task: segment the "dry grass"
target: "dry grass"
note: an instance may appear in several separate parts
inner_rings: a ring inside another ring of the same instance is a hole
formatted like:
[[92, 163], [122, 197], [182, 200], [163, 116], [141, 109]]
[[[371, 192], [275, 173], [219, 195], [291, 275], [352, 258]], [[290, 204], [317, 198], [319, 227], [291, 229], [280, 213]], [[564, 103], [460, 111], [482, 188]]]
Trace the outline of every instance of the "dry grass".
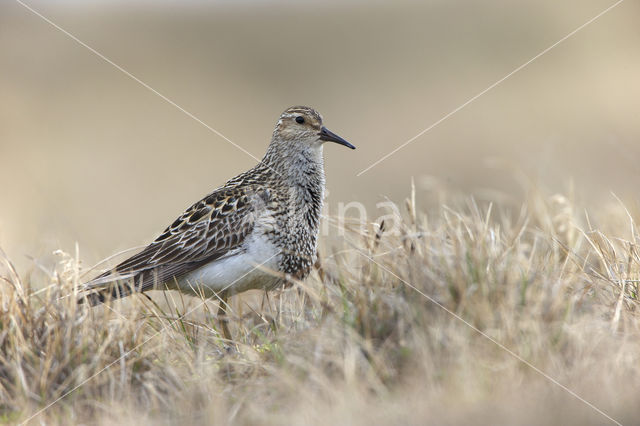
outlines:
[[594, 212], [607, 225], [599, 227], [564, 196], [545, 198], [534, 191], [521, 209], [449, 200], [451, 206], [427, 214], [416, 212], [412, 200], [402, 206], [401, 229], [395, 236], [377, 224], [369, 224], [369, 233], [350, 232], [341, 247], [323, 249], [322, 269], [292, 289], [266, 295], [255, 294], [235, 300], [231, 324], [237, 350], [231, 350], [220, 340], [215, 317], [216, 303], [173, 294], [154, 294], [155, 304], [142, 296], [96, 309], [76, 305], [72, 296], [80, 273], [77, 258], [62, 254], [59, 267], [46, 282], [21, 281], [11, 270], [7, 258], [0, 293], [0, 411], [4, 422], [62, 424], [100, 421], [105, 424], [178, 423], [183, 424], [238, 423], [381, 424], [534, 423], [603, 424], [609, 419], [494, 343], [498, 342], [621, 423], [633, 423], [639, 413], [637, 397], [640, 386], [638, 295], [638, 234], [631, 216], [621, 206]]

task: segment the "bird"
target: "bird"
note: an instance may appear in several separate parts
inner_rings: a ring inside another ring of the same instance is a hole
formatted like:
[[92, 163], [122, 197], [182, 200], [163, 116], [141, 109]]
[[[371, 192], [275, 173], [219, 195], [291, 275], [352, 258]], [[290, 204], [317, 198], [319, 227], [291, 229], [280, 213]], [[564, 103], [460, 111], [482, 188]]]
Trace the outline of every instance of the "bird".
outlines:
[[353, 145], [324, 126], [322, 116], [311, 107], [295, 106], [285, 110], [278, 119], [264, 157], [251, 169], [234, 177], [189, 207], [154, 240], [138, 253], [117, 264], [114, 268], [85, 283], [79, 303], [89, 302], [92, 306], [111, 300], [154, 289], [167, 289], [219, 299], [218, 318], [226, 318], [221, 321], [224, 338], [232, 340], [227, 324], [226, 307], [229, 296], [253, 289], [271, 290], [295, 280], [305, 280], [316, 261], [321, 212], [325, 193], [325, 180], [323, 147], [326, 142], [333, 142], [355, 150]]

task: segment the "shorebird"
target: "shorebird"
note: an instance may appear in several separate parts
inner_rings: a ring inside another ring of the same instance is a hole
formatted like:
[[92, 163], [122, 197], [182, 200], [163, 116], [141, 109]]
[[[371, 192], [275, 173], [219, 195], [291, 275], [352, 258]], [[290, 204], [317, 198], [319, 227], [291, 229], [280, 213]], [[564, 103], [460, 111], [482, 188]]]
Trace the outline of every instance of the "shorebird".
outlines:
[[[289, 108], [282, 113], [274, 129], [271, 141], [263, 158], [256, 166], [233, 178], [188, 208], [151, 243], [139, 253], [123, 261], [114, 268], [86, 283], [83, 287], [86, 291], [81, 300], [95, 304], [153, 289], [173, 289], [192, 294], [219, 298], [218, 315], [222, 317], [229, 296], [252, 289], [273, 289], [285, 283], [291, 278], [299, 280], [306, 278], [315, 262], [321, 212], [325, 187], [323, 148], [324, 142], [334, 142], [355, 150], [353, 145], [324, 127], [322, 117], [311, 107], [298, 106]], [[221, 321], [224, 337], [231, 340], [226, 318]]]

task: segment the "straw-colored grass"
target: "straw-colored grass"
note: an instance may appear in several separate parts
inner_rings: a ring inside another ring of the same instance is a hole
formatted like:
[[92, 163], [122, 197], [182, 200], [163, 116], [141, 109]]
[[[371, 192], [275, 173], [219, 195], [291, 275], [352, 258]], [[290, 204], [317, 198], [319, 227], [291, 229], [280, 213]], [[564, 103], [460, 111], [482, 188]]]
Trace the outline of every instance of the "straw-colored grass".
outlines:
[[46, 282], [20, 280], [5, 257], [0, 288], [0, 417], [6, 423], [201, 424], [221, 423], [300, 424], [491, 424], [604, 424], [609, 422], [636, 423], [640, 409], [637, 404], [640, 387], [640, 349], [638, 307], [639, 238], [632, 216], [620, 206], [588, 213], [602, 220], [602, 227], [562, 195], [545, 198], [534, 192], [522, 208], [454, 201], [426, 214], [417, 212], [413, 200], [401, 206], [400, 231], [392, 234], [389, 224], [367, 224], [367, 232], [348, 232], [341, 247], [322, 246], [321, 266], [305, 281], [288, 290], [240, 296], [233, 301], [230, 326], [236, 342], [229, 344], [219, 338], [215, 301], [159, 292], [150, 293], [154, 302], [140, 295], [97, 308], [75, 304], [74, 289], [79, 283], [78, 257], [61, 254], [59, 266]]

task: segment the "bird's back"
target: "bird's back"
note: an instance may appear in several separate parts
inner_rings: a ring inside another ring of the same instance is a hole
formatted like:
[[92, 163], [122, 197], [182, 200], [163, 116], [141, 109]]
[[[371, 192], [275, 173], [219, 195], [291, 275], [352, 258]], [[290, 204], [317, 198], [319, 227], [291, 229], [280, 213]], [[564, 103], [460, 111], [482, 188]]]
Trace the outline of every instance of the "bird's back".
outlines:
[[112, 270], [106, 272], [86, 283], [84, 288], [92, 293], [90, 300], [94, 302], [101, 302], [109, 296], [116, 298], [123, 297], [133, 292], [139, 292], [162, 287], [197, 269], [220, 258], [231, 255], [241, 250], [247, 236], [252, 233], [257, 218], [264, 208], [265, 191], [260, 184], [256, 184], [255, 179], [242, 179], [248, 172], [238, 176], [191, 206], [170, 225], [155, 240], [139, 253], [121, 262]]

